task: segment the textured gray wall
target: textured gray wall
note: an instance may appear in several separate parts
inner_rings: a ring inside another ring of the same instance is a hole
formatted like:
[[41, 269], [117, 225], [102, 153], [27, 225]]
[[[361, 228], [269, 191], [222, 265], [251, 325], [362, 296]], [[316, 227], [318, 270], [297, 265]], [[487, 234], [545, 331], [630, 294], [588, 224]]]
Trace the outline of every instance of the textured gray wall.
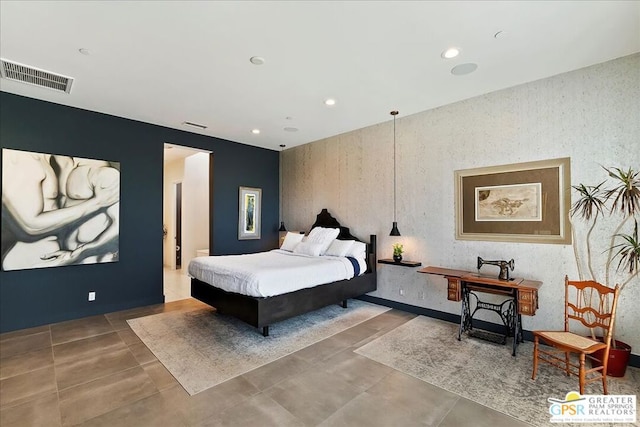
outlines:
[[[455, 239], [454, 170], [565, 157], [571, 157], [571, 183], [596, 184], [607, 178], [599, 165], [640, 168], [640, 55], [636, 54], [609, 62], [496, 92], [406, 117], [402, 116], [401, 106], [390, 105], [389, 109], [401, 109], [396, 124], [397, 163], [397, 218], [402, 238], [388, 237], [393, 217], [393, 126], [391, 121], [286, 150], [281, 153], [281, 216], [289, 230], [305, 230], [312, 224], [316, 214], [325, 207], [362, 239], [377, 233], [379, 245], [378, 258], [391, 258], [392, 243], [399, 241], [405, 244], [405, 258], [431, 265], [474, 270], [477, 255], [487, 259], [516, 259], [514, 275], [544, 281], [537, 316], [523, 318], [525, 330], [562, 327], [564, 274], [576, 279], [578, 275], [572, 245], [563, 245], [459, 241]], [[378, 265], [378, 289], [373, 296], [452, 313], [459, 313], [459, 304], [446, 301], [446, 284], [442, 278], [416, 273], [416, 269]], [[619, 307], [617, 337], [633, 345], [635, 354], [640, 353], [640, 315], [634, 302], [640, 300], [640, 278], [623, 291]], [[495, 266], [486, 266], [486, 273], [498, 272]], [[398, 294], [401, 286], [405, 296]], [[485, 320], [498, 321], [490, 316]]]

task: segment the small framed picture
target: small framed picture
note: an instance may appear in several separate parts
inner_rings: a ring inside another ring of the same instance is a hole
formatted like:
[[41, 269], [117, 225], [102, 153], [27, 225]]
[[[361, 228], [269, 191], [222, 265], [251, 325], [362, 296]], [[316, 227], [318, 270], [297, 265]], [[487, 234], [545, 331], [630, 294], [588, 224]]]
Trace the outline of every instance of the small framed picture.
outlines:
[[238, 240], [261, 239], [261, 188], [239, 187], [239, 209], [238, 232]]

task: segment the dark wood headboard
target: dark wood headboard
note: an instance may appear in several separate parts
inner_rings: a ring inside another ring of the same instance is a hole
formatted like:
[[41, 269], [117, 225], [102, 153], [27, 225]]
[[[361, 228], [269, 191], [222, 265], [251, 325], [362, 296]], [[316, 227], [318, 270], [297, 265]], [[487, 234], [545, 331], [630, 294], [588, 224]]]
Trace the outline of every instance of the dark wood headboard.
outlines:
[[348, 227], [343, 226], [330, 214], [325, 207], [317, 216], [315, 222], [310, 229], [317, 227], [332, 228], [337, 228], [341, 229], [337, 238], [341, 240], [356, 240], [365, 243], [367, 247], [366, 253], [368, 266], [367, 273], [376, 272], [377, 252], [377, 246], [376, 235], [370, 235], [370, 242], [368, 243], [352, 235]]

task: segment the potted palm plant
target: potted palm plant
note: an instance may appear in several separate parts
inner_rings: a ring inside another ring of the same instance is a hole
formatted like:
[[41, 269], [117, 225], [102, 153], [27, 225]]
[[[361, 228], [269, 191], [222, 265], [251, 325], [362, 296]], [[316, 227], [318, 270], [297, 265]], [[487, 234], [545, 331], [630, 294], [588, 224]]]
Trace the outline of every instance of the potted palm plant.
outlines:
[[[597, 185], [588, 185], [580, 184], [572, 187], [578, 194], [578, 199], [572, 204], [571, 217], [581, 220], [581, 229], [572, 219], [573, 246], [580, 280], [594, 280], [611, 288], [617, 282], [621, 293], [628, 284], [638, 285], [640, 266], [640, 242], [638, 236], [638, 216], [640, 216], [640, 172], [630, 168], [626, 170], [616, 167], [604, 168], [609, 178]], [[632, 348], [622, 341], [616, 340], [614, 331], [612, 345], [609, 355], [608, 374], [612, 376], [624, 376]], [[598, 270], [594, 270], [594, 263], [599, 260], [604, 261]], [[583, 239], [579, 240], [577, 236], [580, 231], [584, 232]]]

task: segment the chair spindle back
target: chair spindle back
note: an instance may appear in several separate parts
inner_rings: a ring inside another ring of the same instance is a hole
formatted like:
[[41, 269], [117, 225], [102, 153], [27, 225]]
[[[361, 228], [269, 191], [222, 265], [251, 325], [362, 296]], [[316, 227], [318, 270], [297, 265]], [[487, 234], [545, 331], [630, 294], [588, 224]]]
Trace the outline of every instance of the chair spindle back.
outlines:
[[609, 343], [615, 317], [619, 288], [618, 286], [612, 289], [594, 281], [569, 281], [568, 277], [565, 277], [565, 331], [569, 331], [569, 320], [575, 320], [579, 322], [584, 326], [588, 328], [601, 328], [603, 331], [603, 339], [606, 339], [605, 343]]

